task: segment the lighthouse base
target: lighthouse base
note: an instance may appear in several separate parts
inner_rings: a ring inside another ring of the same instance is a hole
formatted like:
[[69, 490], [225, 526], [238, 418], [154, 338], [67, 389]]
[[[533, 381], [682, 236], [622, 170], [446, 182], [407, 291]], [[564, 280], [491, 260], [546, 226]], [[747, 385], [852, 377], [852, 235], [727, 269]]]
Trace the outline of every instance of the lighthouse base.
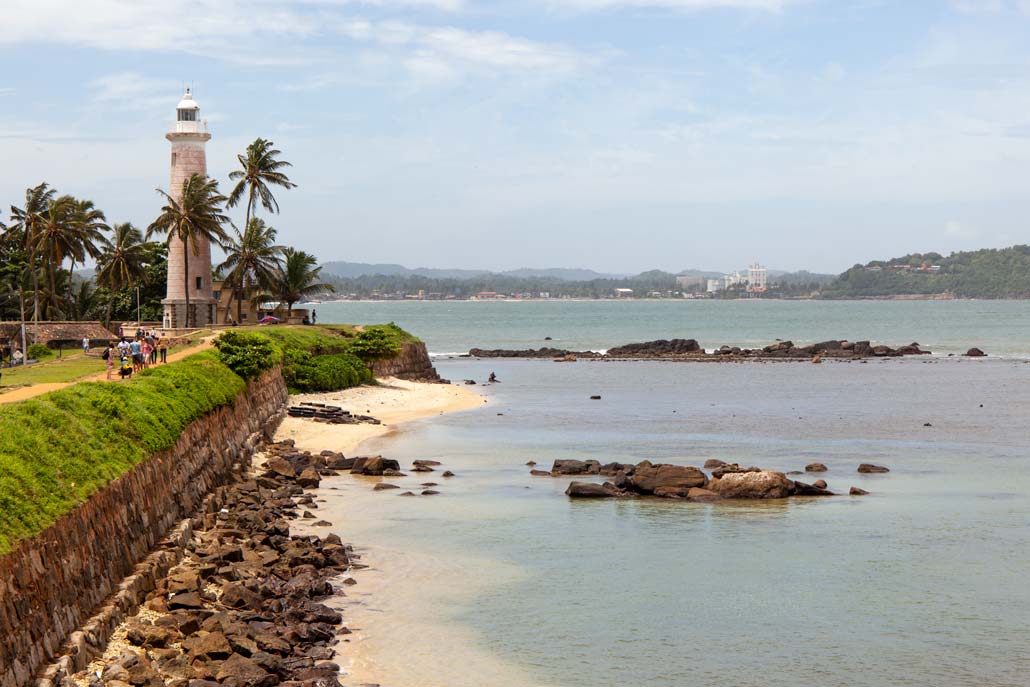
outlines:
[[170, 329], [202, 328], [216, 324], [216, 307], [217, 303], [213, 298], [191, 298], [189, 304], [188, 319], [186, 301], [177, 299], [162, 299], [163, 311], [163, 328]]

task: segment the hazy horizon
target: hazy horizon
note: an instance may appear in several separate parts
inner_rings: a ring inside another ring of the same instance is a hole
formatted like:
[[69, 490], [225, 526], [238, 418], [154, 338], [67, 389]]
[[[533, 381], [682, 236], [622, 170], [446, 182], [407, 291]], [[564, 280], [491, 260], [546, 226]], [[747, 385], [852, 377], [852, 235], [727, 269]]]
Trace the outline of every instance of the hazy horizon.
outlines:
[[11, 0], [1, 9], [0, 134], [5, 163], [0, 169], [0, 207], [22, 204], [25, 188], [46, 180], [63, 192], [90, 198], [113, 220], [148, 225], [161, 205], [154, 188], [168, 186], [168, 131], [182, 88], [191, 84], [210, 128], [209, 171], [225, 187], [237, 153], [256, 136], [271, 138], [291, 163], [297, 190], [277, 193], [283, 214], [269, 218], [283, 241], [331, 260], [503, 271], [529, 266], [566, 266], [621, 273], [743, 267], [756, 260], [775, 269], [838, 273], [857, 263], [916, 252], [1002, 247], [1029, 241], [1030, 198], [1024, 177], [1030, 162], [1030, 6], [1026, 0], [837, 3], [826, 0], [414, 0], [182, 1], [174, 4]]

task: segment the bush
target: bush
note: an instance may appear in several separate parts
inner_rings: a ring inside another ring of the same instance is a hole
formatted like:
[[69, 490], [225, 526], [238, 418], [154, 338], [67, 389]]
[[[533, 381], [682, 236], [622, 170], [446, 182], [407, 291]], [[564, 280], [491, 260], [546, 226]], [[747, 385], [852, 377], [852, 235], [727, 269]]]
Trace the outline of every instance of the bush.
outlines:
[[369, 382], [373, 379], [371, 371], [363, 361], [347, 353], [313, 356], [304, 351], [289, 349], [285, 354], [283, 374], [289, 389], [292, 393], [312, 393], [338, 390]]
[[214, 343], [221, 361], [239, 376], [245, 379], [250, 379], [275, 366], [282, 358], [281, 352], [268, 337], [260, 334], [231, 331], [226, 331]]
[[402, 348], [399, 340], [400, 328], [392, 323], [387, 325], [383, 325], [367, 328], [359, 334], [350, 346], [350, 352], [362, 359], [368, 361], [391, 357], [398, 354]]
[[34, 343], [29, 345], [26, 352], [26, 358], [33, 360], [43, 360], [53, 356], [53, 351], [44, 344], [40, 343]]

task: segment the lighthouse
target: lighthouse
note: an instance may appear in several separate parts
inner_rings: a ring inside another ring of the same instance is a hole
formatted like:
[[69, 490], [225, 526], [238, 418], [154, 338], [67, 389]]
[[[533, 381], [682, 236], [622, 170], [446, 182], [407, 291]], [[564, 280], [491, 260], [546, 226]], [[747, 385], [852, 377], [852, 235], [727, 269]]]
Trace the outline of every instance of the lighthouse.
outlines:
[[[195, 327], [203, 327], [216, 323], [216, 301], [213, 295], [211, 247], [208, 240], [201, 238], [187, 248], [177, 237], [171, 237], [169, 244], [166, 299], [162, 300], [164, 328], [184, 328], [187, 322], [185, 288], [189, 289], [190, 324]], [[171, 145], [170, 196], [181, 203], [184, 182], [193, 174], [206, 175], [206, 142], [212, 137], [199, 117], [199, 107], [188, 87], [176, 108], [176, 120], [173, 129], [165, 135]], [[184, 283], [187, 261], [189, 278], [188, 286]]]

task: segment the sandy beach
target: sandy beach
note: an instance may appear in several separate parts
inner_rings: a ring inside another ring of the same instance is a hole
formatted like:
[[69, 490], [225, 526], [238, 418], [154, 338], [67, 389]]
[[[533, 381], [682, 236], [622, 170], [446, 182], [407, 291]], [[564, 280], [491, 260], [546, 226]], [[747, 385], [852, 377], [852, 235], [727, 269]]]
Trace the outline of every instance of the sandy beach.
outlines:
[[377, 385], [368, 385], [335, 392], [291, 396], [291, 403], [316, 402], [336, 405], [355, 414], [370, 415], [381, 421], [380, 425], [367, 424], [339, 425], [319, 423], [300, 418], [287, 417], [276, 431], [275, 440], [293, 439], [298, 448], [315, 452], [330, 450], [352, 455], [365, 440], [391, 433], [399, 424], [441, 414], [477, 408], [487, 402], [481, 395], [462, 386], [413, 382], [394, 378], [382, 378]]

